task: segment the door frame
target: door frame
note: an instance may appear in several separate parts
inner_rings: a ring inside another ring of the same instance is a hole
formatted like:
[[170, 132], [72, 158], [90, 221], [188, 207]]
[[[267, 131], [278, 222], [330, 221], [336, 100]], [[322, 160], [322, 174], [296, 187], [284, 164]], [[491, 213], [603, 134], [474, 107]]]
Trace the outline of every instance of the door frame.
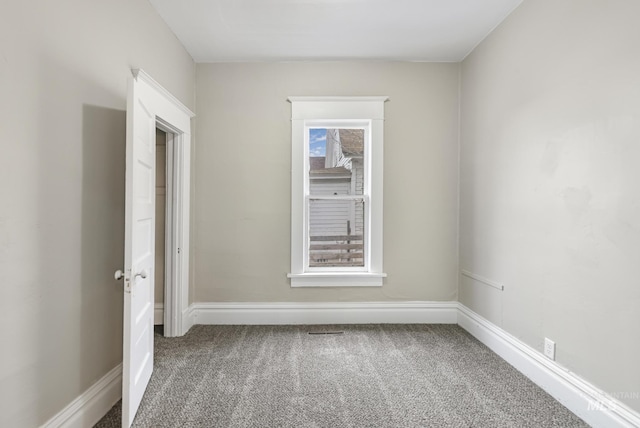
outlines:
[[165, 215], [165, 270], [164, 307], [164, 337], [175, 337], [185, 335], [189, 326], [187, 322], [189, 298], [189, 265], [190, 203], [191, 149], [191, 119], [196, 116], [176, 98], [141, 69], [131, 69], [135, 79], [140, 79], [150, 86], [156, 93], [152, 104], [156, 113], [156, 127], [167, 133], [166, 181], [167, 189]]
[[184, 140], [183, 135], [177, 134], [173, 128], [159, 119], [155, 126], [166, 133], [166, 172], [165, 219], [164, 294], [163, 313], [164, 337], [179, 337], [186, 333], [186, 325], [183, 321], [183, 313], [188, 309], [189, 257], [189, 212], [190, 142]]

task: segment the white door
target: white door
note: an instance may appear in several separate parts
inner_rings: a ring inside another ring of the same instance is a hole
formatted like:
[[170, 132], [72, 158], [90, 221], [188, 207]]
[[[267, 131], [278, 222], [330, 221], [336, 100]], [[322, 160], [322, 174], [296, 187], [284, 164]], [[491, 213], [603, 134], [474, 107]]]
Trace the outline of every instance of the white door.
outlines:
[[[160, 124], [174, 135], [174, 143], [180, 147], [180, 167], [184, 175], [176, 189], [176, 197], [180, 202], [176, 209], [180, 219], [176, 224], [175, 253], [179, 255], [173, 263], [179, 268], [183, 265], [188, 266], [189, 206], [190, 124], [193, 113], [141, 69], [135, 69], [129, 81], [127, 104], [125, 217], [125, 261], [124, 272], [116, 272], [116, 279], [124, 279], [123, 364], [122, 427], [127, 428], [131, 426], [153, 371], [153, 351], [155, 231], [155, 139], [156, 125]], [[171, 336], [184, 335], [182, 317], [186, 311], [188, 299], [188, 271], [180, 269], [175, 292], [170, 307], [176, 321], [170, 325], [173, 330]]]
[[154, 316], [154, 265], [155, 233], [155, 144], [156, 116], [153, 111], [148, 86], [131, 77], [128, 90], [127, 112], [126, 165], [125, 216], [125, 250], [124, 283], [123, 367], [122, 427], [130, 428], [153, 370]]

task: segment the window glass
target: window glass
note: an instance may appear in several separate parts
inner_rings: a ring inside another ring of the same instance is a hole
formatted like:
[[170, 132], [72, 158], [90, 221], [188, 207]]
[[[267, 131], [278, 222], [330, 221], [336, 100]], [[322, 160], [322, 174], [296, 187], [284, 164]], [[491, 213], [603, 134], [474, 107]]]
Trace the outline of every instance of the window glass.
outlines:
[[364, 138], [365, 134], [364, 129], [332, 128], [309, 128], [309, 151], [309, 195], [364, 195], [364, 182], [365, 172], [364, 168], [365, 146]]
[[311, 199], [309, 201], [309, 267], [360, 267], [364, 266], [364, 198], [344, 199]]

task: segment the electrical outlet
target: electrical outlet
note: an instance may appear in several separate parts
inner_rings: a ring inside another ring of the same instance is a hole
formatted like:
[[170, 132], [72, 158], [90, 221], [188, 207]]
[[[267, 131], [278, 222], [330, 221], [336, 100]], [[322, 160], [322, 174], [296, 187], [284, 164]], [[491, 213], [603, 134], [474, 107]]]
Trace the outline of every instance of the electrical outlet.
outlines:
[[555, 346], [556, 348], [555, 342], [547, 338], [545, 338], [544, 343], [544, 355], [552, 360], [555, 360]]

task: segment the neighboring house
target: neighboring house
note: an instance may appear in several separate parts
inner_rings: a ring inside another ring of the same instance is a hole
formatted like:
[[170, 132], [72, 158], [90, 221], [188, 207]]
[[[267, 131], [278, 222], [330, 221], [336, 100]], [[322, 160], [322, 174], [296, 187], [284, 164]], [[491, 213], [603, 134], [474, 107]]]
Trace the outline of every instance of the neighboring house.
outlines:
[[[322, 236], [345, 235], [349, 234], [348, 222], [352, 220], [351, 201], [317, 200], [312, 199], [310, 209], [310, 236]], [[310, 162], [310, 195], [351, 195], [352, 172], [344, 167], [325, 167], [325, 157], [311, 157]]]
[[[364, 186], [364, 129], [340, 129], [338, 133], [338, 140], [336, 143], [340, 146], [343, 156], [348, 159], [351, 166], [352, 177], [351, 184], [351, 194], [356, 195], [362, 195]], [[362, 203], [357, 202], [354, 206], [356, 211], [353, 215], [352, 228], [352, 234], [359, 235], [363, 235], [364, 229], [364, 213]], [[359, 210], [361, 215], [357, 215]]]

